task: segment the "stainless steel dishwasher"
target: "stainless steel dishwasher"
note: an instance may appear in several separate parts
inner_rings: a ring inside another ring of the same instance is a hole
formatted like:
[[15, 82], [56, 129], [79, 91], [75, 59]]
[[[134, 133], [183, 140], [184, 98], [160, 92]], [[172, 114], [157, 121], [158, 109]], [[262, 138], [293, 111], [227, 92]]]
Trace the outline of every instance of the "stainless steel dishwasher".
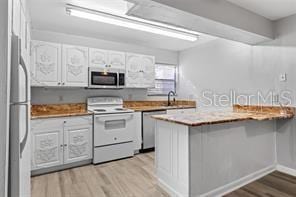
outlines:
[[142, 150], [153, 150], [155, 146], [155, 124], [156, 120], [152, 118], [151, 117], [151, 116], [156, 115], [166, 114], [166, 111], [152, 111], [150, 112], [143, 112], [142, 115], [142, 124], [143, 122], [142, 129], [142, 137], [143, 139]]

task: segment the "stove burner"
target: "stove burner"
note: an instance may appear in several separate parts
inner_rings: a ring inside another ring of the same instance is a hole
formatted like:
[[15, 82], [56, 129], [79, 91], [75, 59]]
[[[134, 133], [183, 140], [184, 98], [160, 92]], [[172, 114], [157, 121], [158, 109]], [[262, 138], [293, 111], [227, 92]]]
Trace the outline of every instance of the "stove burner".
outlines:
[[106, 112], [106, 110], [104, 109], [96, 109], [93, 111], [98, 112]]
[[127, 111], [129, 109], [123, 108], [117, 108], [114, 110], [119, 111]]

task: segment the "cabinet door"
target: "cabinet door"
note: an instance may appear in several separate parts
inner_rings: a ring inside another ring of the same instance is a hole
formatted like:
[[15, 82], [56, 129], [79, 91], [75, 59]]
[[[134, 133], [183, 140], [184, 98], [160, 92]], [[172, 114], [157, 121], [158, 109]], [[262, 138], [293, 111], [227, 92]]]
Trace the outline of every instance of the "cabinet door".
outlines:
[[89, 51], [89, 65], [90, 67], [107, 68], [108, 62], [108, 51], [105, 50], [95, 49], [90, 48]]
[[123, 52], [113, 51], [109, 51], [109, 58], [108, 65], [112, 68], [120, 69], [124, 70], [125, 68], [125, 53]]
[[65, 45], [63, 45], [62, 70], [62, 85], [66, 86], [87, 87], [88, 85], [88, 48], [84, 47]]
[[142, 82], [142, 87], [148, 88], [153, 87], [155, 87], [155, 58], [152, 56], [142, 56], [142, 65], [141, 63], [143, 75]]
[[88, 125], [84, 126], [65, 127], [64, 134], [64, 163], [66, 164], [81, 161], [87, 160], [92, 158], [92, 141], [91, 139], [92, 129], [91, 125]]
[[60, 127], [59, 128], [55, 128], [39, 130], [34, 130], [32, 133], [32, 168], [33, 170], [51, 167], [61, 165], [63, 164], [63, 129], [64, 128]]
[[141, 56], [142, 55], [128, 53], [126, 57], [126, 86], [129, 87], [133, 87], [138, 88], [136, 87], [141, 87], [142, 70], [141, 70], [142, 68], [141, 63], [142, 65]]
[[61, 45], [58, 44], [39, 41], [32, 41], [31, 52], [32, 53], [31, 58], [31, 80], [32, 86], [56, 86], [60, 85], [61, 79]]
[[20, 36], [20, 8], [21, 10], [20, 1], [18, 0], [13, 0], [13, 24], [12, 28], [15, 35]]

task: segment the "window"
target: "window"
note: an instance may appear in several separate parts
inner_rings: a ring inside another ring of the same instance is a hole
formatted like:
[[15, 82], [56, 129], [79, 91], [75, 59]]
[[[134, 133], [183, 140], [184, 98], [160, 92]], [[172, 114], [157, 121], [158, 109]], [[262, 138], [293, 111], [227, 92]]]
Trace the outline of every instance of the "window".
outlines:
[[171, 91], [177, 92], [176, 91], [176, 66], [170, 65], [160, 64], [156, 64], [155, 67], [156, 76], [155, 77], [155, 88], [150, 88], [148, 91], [148, 95], [152, 95], [150, 96], [157, 95], [166, 95]]

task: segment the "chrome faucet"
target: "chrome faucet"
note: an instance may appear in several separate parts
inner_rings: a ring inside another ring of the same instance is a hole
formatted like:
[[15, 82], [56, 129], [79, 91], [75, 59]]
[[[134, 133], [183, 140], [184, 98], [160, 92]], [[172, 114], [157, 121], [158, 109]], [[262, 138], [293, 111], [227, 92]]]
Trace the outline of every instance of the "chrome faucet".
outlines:
[[[171, 104], [171, 99], [170, 99], [172, 94], [172, 96], [176, 96], [176, 93], [174, 91], [170, 91], [168, 94], [168, 106], [171, 106], [172, 102]], [[175, 102], [175, 98], [173, 98], [173, 102]]]

